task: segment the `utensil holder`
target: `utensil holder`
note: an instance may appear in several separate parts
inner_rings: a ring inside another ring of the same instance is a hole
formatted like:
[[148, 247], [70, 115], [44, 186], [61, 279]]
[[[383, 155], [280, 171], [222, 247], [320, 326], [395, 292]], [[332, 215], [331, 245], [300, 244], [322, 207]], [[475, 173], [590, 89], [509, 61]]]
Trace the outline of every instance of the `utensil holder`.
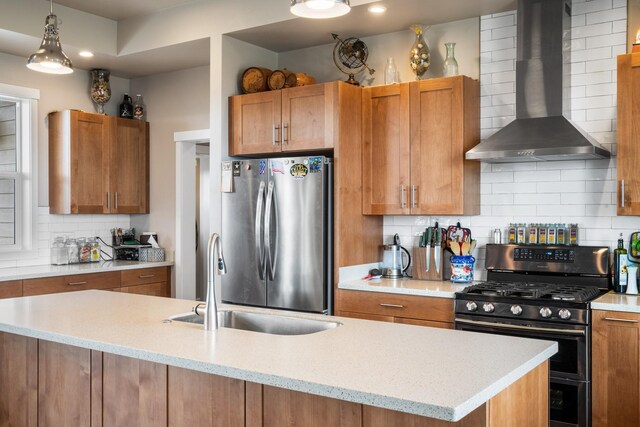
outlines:
[[[442, 247], [430, 249], [430, 268], [428, 272], [426, 270], [426, 248], [422, 247], [413, 248], [413, 266], [412, 275], [414, 279], [425, 280], [444, 280], [444, 273], [446, 264], [445, 259], [449, 253], [445, 251]], [[440, 258], [441, 262], [440, 271], [436, 273], [435, 262], [435, 254], [436, 250], [440, 250]]]
[[451, 261], [451, 281], [455, 283], [469, 283], [473, 281], [474, 271], [474, 264], [476, 260], [473, 256], [469, 255], [452, 255], [450, 259]]

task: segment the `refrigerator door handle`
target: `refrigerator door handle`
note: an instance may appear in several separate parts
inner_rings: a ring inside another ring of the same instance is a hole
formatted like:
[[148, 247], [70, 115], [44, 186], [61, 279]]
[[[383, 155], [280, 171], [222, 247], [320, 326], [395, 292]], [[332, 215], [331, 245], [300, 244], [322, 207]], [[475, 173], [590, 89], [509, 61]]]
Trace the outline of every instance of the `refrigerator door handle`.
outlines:
[[265, 182], [260, 182], [256, 204], [255, 225], [255, 244], [256, 258], [258, 262], [259, 278], [264, 281], [265, 259], [265, 249], [262, 230], [264, 210]]
[[266, 260], [269, 280], [275, 280], [275, 269], [277, 258], [278, 231], [277, 228], [277, 211], [274, 211], [275, 220], [274, 235], [273, 253], [272, 253], [271, 230], [271, 222], [272, 224], [271, 212], [274, 205], [274, 199], [276, 198], [274, 182], [269, 182], [266, 201], [265, 214], [264, 238], [266, 249]]

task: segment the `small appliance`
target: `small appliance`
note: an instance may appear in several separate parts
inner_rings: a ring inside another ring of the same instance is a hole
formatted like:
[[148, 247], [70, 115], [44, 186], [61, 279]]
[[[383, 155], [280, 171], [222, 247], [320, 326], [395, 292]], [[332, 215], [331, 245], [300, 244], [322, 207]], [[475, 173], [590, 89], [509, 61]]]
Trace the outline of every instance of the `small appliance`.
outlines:
[[[384, 245], [384, 252], [382, 268], [382, 277], [395, 279], [403, 277], [411, 264], [411, 257], [409, 251], [401, 245], [399, 235], [395, 233], [394, 238], [394, 243], [389, 245]], [[406, 256], [406, 264], [405, 264], [403, 255], [404, 253]]]

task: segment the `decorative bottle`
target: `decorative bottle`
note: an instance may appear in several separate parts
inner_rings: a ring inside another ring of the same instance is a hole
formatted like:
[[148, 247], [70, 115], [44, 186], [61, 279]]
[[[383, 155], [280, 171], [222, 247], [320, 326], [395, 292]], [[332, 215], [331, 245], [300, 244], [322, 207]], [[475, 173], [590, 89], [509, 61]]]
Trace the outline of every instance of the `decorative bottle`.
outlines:
[[445, 43], [446, 51], [446, 58], [444, 62], [444, 66], [443, 73], [444, 77], [450, 77], [455, 76], [459, 74], [458, 69], [458, 64], [454, 54], [455, 47], [456, 43], [448, 42], [450, 43]]
[[410, 51], [409, 59], [412, 70], [416, 75], [416, 80], [420, 80], [421, 78], [426, 72], [430, 65], [431, 57], [429, 48], [423, 36], [423, 32], [427, 30], [428, 26], [424, 29], [419, 25], [413, 25], [409, 28], [416, 34], [416, 39]]
[[90, 95], [97, 107], [97, 114], [105, 114], [104, 105], [111, 99], [111, 90], [109, 81], [110, 71], [103, 69], [93, 69], [91, 72], [92, 80], [90, 90]]
[[618, 247], [614, 251], [614, 267], [613, 290], [618, 293], [624, 293], [627, 289], [628, 274], [627, 267], [627, 251], [624, 247], [624, 240], [623, 235], [621, 232], [618, 241]]
[[137, 94], [135, 103], [133, 105], [133, 118], [139, 120], [145, 120], [146, 114], [145, 107], [142, 96], [141, 94]]
[[127, 93], [125, 93], [123, 99], [123, 100], [119, 107], [119, 116], [122, 118], [126, 118], [130, 119], [133, 118], [133, 106], [131, 98]]
[[387, 64], [385, 70], [385, 84], [390, 84], [397, 83], [397, 70], [394, 61], [392, 57], [387, 58]]

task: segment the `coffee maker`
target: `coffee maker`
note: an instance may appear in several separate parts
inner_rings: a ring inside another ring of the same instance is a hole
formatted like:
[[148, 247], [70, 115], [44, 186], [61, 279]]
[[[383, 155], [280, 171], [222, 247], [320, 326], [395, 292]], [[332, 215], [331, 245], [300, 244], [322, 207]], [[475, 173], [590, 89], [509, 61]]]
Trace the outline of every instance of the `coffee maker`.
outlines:
[[[395, 233], [394, 238], [394, 243], [389, 245], [384, 245], [384, 253], [382, 267], [382, 273], [383, 277], [393, 279], [402, 278], [410, 266], [411, 264], [411, 256], [408, 250], [401, 245], [399, 235]], [[404, 261], [404, 255], [406, 255], [406, 265]]]

